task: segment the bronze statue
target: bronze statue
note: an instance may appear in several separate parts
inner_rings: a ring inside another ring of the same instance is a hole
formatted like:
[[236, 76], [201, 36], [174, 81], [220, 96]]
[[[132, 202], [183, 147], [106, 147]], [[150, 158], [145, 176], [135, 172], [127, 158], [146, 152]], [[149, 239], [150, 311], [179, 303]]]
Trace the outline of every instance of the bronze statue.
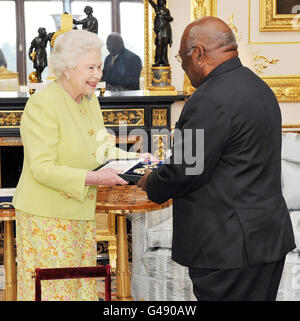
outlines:
[[154, 31], [156, 35], [155, 42], [156, 47], [155, 56], [155, 64], [152, 66], [169, 66], [168, 55], [168, 45], [172, 46], [172, 37], [171, 22], [173, 21], [173, 17], [170, 15], [170, 11], [166, 7], [166, 0], [158, 0], [156, 5], [153, 0], [149, 0], [149, 2], [154, 9], [156, 14], [154, 24]]
[[42, 82], [42, 73], [47, 66], [48, 66], [47, 55], [46, 49], [48, 41], [50, 42], [53, 35], [53, 33], [51, 33], [47, 34], [46, 29], [42, 27], [41, 26], [38, 30], [38, 36], [33, 39], [30, 46], [28, 54], [29, 54], [29, 59], [33, 61], [33, 66], [36, 71], [37, 80], [38, 82]]
[[89, 6], [86, 6], [84, 9], [84, 13], [86, 13], [87, 17], [81, 20], [75, 21], [77, 20], [73, 19], [73, 23], [76, 25], [82, 24], [82, 29], [85, 30], [98, 34], [98, 22], [96, 18], [92, 15], [93, 11], [93, 8]]

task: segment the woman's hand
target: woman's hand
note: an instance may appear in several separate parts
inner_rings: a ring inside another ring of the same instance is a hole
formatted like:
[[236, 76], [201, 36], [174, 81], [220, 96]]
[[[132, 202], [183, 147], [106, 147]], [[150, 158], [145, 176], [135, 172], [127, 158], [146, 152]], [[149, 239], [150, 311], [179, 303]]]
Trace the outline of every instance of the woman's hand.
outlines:
[[140, 157], [145, 159], [146, 161], [155, 162], [159, 162], [159, 158], [158, 160], [156, 157], [149, 153], [142, 153], [141, 152]]
[[117, 171], [111, 168], [107, 168], [101, 170], [101, 169], [97, 171], [88, 171], [86, 178], [85, 186], [86, 185], [98, 185], [109, 186], [122, 185], [126, 185], [129, 183], [123, 179], [119, 176], [117, 175], [118, 173]]

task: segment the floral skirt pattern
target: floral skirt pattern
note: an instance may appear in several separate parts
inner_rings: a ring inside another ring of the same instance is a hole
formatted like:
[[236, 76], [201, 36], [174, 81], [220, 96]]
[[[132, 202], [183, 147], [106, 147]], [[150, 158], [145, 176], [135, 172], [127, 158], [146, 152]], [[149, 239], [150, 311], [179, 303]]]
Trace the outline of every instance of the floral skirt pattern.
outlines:
[[[23, 301], [31, 301], [35, 300], [35, 282], [33, 275], [36, 268], [52, 268], [94, 266], [96, 265], [96, 230], [95, 221], [87, 220], [68, 220], [64, 219], [43, 217], [26, 213], [16, 210], [16, 235], [17, 257], [17, 299]], [[96, 279], [88, 278], [84, 279], [41, 280], [41, 292], [42, 300], [49, 301], [91, 301], [98, 300], [96, 284]]]

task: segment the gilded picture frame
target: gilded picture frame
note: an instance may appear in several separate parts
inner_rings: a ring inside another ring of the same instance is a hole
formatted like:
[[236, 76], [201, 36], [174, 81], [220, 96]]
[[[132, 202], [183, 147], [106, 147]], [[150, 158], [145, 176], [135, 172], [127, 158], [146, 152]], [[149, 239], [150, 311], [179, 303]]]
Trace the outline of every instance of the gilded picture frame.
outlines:
[[276, 31], [274, 32], [283, 31], [300, 31], [300, 8], [299, 1], [295, 0], [260, 0], [260, 32], [269, 32]]

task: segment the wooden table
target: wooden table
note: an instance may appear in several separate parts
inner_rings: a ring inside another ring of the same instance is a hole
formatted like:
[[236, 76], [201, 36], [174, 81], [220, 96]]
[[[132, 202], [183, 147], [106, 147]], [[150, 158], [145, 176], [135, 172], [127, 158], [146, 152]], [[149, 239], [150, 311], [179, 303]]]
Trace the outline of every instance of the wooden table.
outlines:
[[128, 248], [126, 222], [126, 215], [130, 213], [139, 213], [158, 210], [169, 207], [173, 202], [170, 200], [162, 204], [157, 204], [152, 202], [148, 199], [147, 194], [135, 185], [124, 185], [126, 186], [103, 187], [99, 187], [98, 192], [96, 210], [100, 212], [111, 213], [117, 216], [117, 274], [117, 294], [116, 299], [119, 301], [132, 301], [133, 299], [131, 295], [130, 280], [130, 274], [128, 266]]
[[0, 221], [4, 221], [4, 256], [5, 278], [5, 301], [17, 301], [17, 290], [16, 271], [16, 267], [14, 239], [14, 231], [15, 209], [0, 209]]

